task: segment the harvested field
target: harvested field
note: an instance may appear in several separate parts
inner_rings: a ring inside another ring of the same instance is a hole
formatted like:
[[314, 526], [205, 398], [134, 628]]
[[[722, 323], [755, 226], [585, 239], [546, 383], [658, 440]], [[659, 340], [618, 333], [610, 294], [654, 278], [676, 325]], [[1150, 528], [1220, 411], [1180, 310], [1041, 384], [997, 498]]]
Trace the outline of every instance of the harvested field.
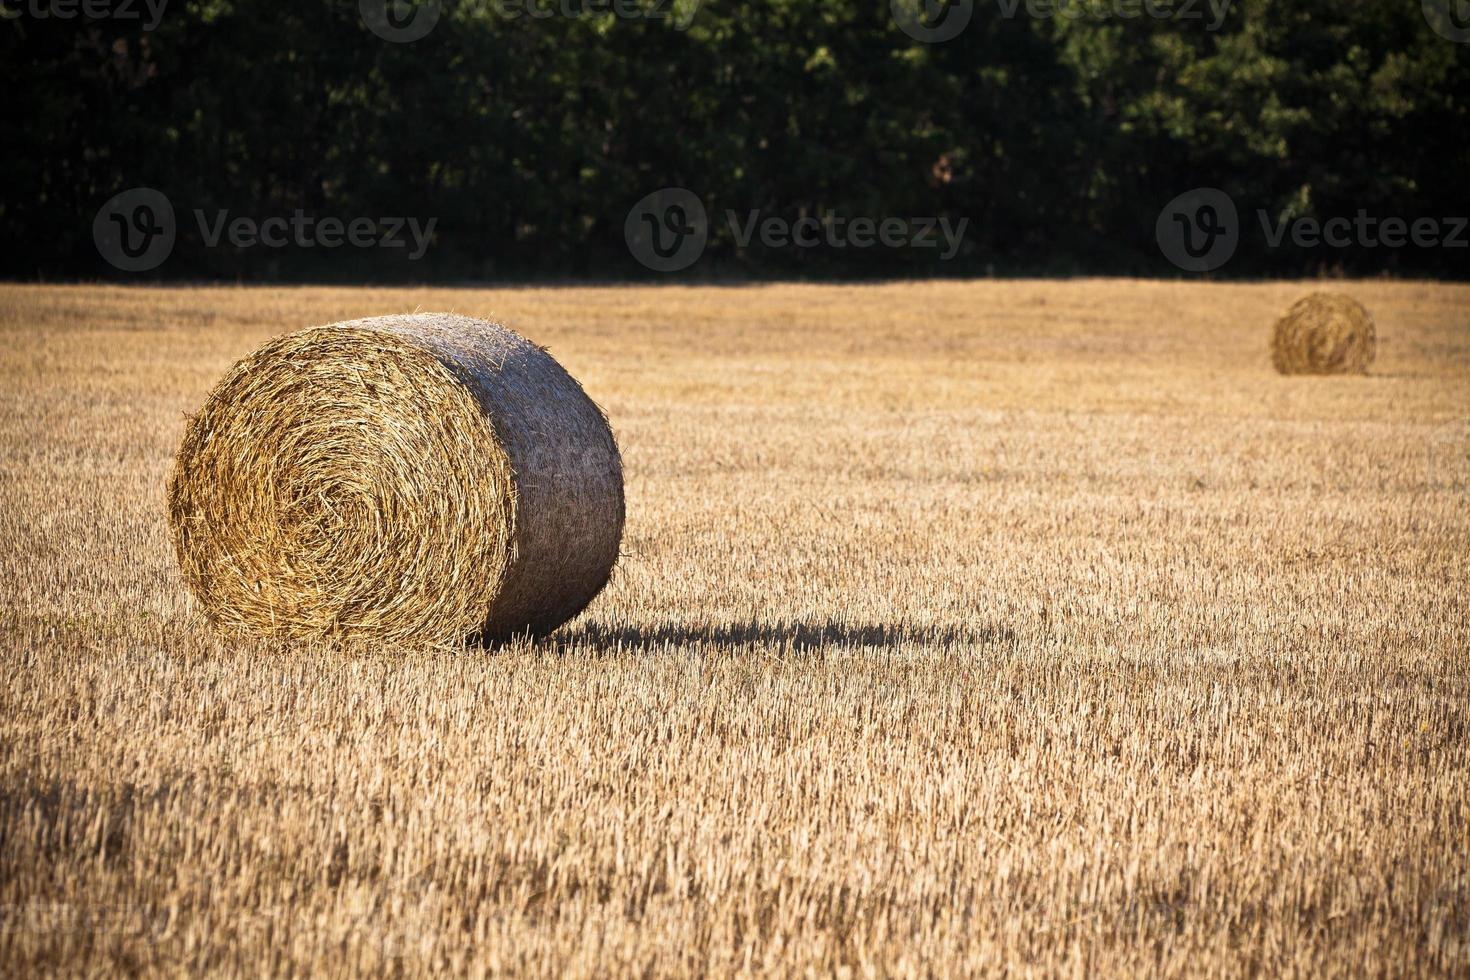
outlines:
[[[1378, 350], [1370, 376], [1281, 377], [1266, 343], [1276, 316], [1315, 283], [1244, 285], [1080, 280], [847, 286], [422, 290], [0, 286], [0, 659], [0, 974], [108, 972], [826, 973], [923, 975], [928, 973], [1418, 975], [1470, 972], [1470, 286], [1377, 282], [1333, 283], [1374, 311]], [[231, 363], [287, 329], [415, 309], [497, 318], [548, 348], [608, 413], [622, 450], [628, 497], [623, 556], [605, 593], [552, 638], [496, 651], [309, 647], [216, 638], [181, 584], [165, 518], [165, 480], [186, 419]]]

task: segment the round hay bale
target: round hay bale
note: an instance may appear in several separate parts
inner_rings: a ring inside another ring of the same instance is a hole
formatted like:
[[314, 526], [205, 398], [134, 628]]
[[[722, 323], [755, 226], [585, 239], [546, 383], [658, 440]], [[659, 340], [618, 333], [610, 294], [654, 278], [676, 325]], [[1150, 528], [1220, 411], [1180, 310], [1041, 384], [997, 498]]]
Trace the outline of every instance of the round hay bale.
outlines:
[[1366, 373], [1376, 353], [1376, 337], [1374, 320], [1367, 310], [1355, 300], [1345, 295], [1325, 292], [1307, 295], [1294, 303], [1275, 325], [1272, 343], [1272, 360], [1277, 371], [1284, 374], [1317, 374]]
[[548, 633], [581, 611], [605, 585], [618, 554], [625, 517], [621, 459], [606, 419], [577, 383], [546, 351], [498, 324], [445, 313], [370, 318], [308, 329], [275, 340], [231, 368], [187, 427], [168, 484], [168, 516], [183, 577], [211, 620], [223, 631], [281, 638], [334, 638], [419, 643], [459, 643]]

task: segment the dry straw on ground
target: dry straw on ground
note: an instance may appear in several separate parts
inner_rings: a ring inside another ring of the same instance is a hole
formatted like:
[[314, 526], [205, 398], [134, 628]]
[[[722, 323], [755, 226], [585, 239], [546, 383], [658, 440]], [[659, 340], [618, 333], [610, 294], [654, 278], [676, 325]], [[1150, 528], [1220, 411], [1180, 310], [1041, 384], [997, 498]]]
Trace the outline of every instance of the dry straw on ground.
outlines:
[[[1342, 285], [1394, 328], [1371, 383], [1286, 384], [1263, 363], [1263, 330], [1310, 284], [1077, 279], [909, 283], [412, 289], [0, 285], [0, 949], [0, 976], [707, 977], [1435, 977], [1470, 973], [1470, 512], [1460, 419], [1470, 418], [1470, 285], [1374, 280]], [[455, 308], [474, 315], [497, 309], [553, 350], [616, 419], [630, 505], [619, 572], [586, 614], [545, 641], [478, 656], [450, 649], [373, 651], [237, 641], [207, 629], [179, 584], [161, 496], [185, 420], [231, 363], [289, 323], [327, 323], [375, 312]]]
[[277, 339], [235, 366], [213, 391], [181, 441], [168, 489], [169, 520], [184, 578], [212, 620], [224, 630], [285, 638], [333, 637], [439, 643], [550, 632], [583, 609], [606, 583], [617, 556], [624, 516], [621, 461], [606, 419], [577, 383], [547, 352], [500, 325], [445, 313], [373, 318], [314, 328]]
[[1376, 354], [1375, 323], [1370, 313], [1356, 300], [1341, 294], [1319, 292], [1307, 295], [1296, 302], [1276, 323], [1272, 343], [1272, 360], [1277, 371], [1284, 374], [1317, 374], [1366, 373]]

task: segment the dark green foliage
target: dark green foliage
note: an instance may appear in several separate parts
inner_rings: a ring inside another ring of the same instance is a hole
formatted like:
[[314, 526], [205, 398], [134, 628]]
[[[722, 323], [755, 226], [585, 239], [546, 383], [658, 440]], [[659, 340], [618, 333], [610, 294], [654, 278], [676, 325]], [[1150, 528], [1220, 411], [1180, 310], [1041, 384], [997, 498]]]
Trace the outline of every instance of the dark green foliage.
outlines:
[[[710, 211], [710, 248], [684, 276], [864, 276], [1087, 273], [1178, 275], [1154, 243], [1154, 222], [1164, 202], [1192, 187], [1222, 187], [1240, 208], [1242, 245], [1223, 275], [1280, 275], [1329, 272], [1466, 275], [1470, 249], [1268, 246], [1259, 218], [1445, 217], [1470, 213], [1470, 47], [1436, 35], [1415, 1], [1236, 0], [1214, 32], [1203, 0], [1198, 21], [1102, 16], [1128, 0], [1072, 0], [1071, 16], [1035, 18], [1001, 0], [977, 0], [968, 29], [945, 44], [921, 45], [899, 30], [886, 2], [710, 0], [681, 32], [667, 19], [618, 17], [606, 12], [507, 18], [502, 0], [448, 1], [436, 29], [416, 43], [388, 43], [368, 30], [355, 1], [172, 0], [152, 32], [140, 20], [34, 17], [35, 0], [2, 0], [24, 12], [1, 22], [4, 274], [15, 278], [112, 275], [92, 242], [92, 219], [107, 198], [135, 185], [162, 189], [177, 209], [179, 243], [166, 265], [144, 278], [367, 279], [603, 278], [648, 275], [624, 247], [623, 221], [632, 203], [661, 186], [689, 187]], [[437, 217], [435, 241], [422, 261], [407, 262], [403, 250], [205, 247], [194, 210], [260, 219], [273, 215]], [[736, 247], [725, 213], [792, 219], [812, 215], [969, 218], [963, 250], [947, 263], [933, 250]]]

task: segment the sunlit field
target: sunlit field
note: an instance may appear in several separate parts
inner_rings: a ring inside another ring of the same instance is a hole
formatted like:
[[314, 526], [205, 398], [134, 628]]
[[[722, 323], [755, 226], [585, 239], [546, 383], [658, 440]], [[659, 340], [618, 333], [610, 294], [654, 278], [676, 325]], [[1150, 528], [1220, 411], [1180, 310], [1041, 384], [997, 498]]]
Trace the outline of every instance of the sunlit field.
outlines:
[[[1377, 316], [1379, 356], [1368, 377], [1282, 378], [1269, 365], [1272, 320], [1315, 282], [1250, 285], [1081, 280], [844, 286], [437, 289], [0, 287], [0, 974], [65, 973], [741, 974], [1412, 975], [1470, 972], [1470, 287], [1404, 282], [1337, 283]], [[418, 309], [498, 318], [551, 350], [607, 411], [626, 460], [628, 525], [613, 582], [584, 614], [548, 640], [497, 649], [308, 648], [216, 640], [178, 578], [164, 516], [164, 481], [186, 417], [227, 367], [277, 333], [345, 318]]]

